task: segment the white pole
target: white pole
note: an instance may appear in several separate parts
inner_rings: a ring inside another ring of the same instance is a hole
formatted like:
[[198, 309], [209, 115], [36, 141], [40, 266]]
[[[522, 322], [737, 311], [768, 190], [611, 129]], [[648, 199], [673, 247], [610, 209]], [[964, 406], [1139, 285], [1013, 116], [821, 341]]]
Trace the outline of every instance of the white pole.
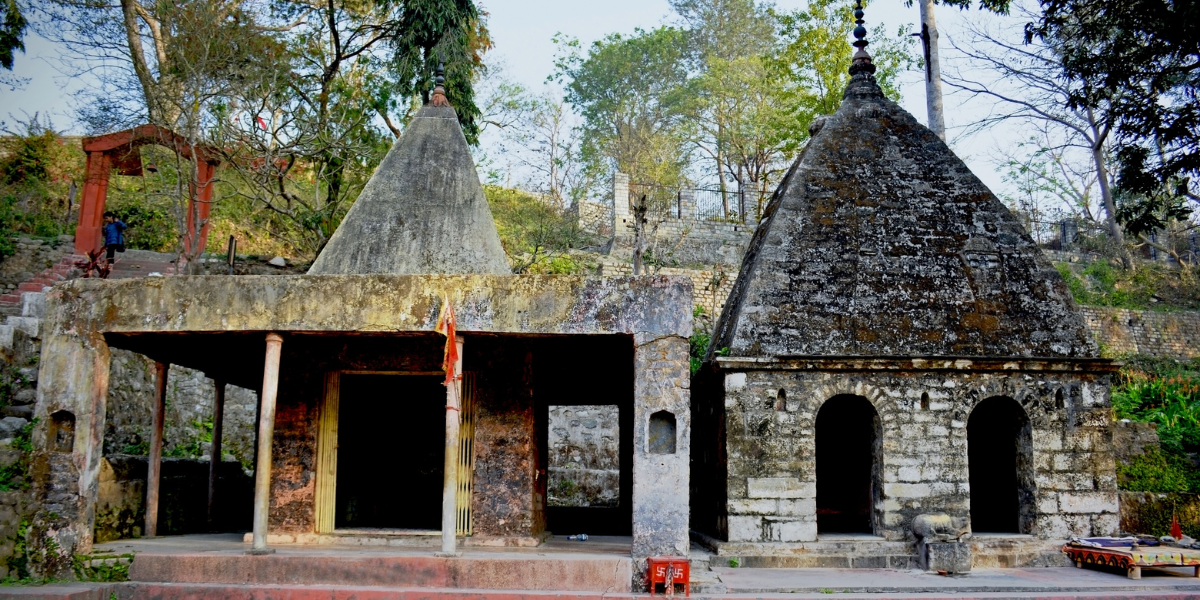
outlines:
[[456, 556], [457, 516], [457, 495], [459, 436], [461, 397], [463, 337], [456, 337], [457, 359], [454, 366], [454, 379], [451, 385], [447, 385], [446, 406], [446, 423], [444, 465], [444, 481], [442, 511], [442, 556]]
[[273, 431], [280, 364], [282, 337], [276, 333], [268, 333], [266, 337], [266, 351], [260, 413], [253, 518], [253, 540], [251, 554], [263, 554], [273, 552], [267, 546]]
[[934, 0], [920, 0], [919, 5], [922, 24], [922, 36], [926, 51], [926, 97], [928, 116], [928, 127], [944, 142], [946, 138], [943, 108], [938, 47], [938, 35], [935, 18], [934, 7]]

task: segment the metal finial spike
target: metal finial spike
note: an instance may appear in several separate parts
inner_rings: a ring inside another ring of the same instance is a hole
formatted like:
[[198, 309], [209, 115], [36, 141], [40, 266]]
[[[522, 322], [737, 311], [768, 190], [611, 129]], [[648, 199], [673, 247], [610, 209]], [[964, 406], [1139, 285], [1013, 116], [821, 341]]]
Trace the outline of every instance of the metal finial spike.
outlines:
[[857, 0], [854, 12], [856, 26], [852, 33], [856, 39], [852, 45], [860, 50], [866, 47], [869, 43], [865, 38], [867, 34], [863, 19], [864, 13], [861, 0]]
[[444, 64], [439, 62], [438, 66], [435, 71], [435, 87], [429, 103], [434, 106], [450, 106], [445, 94], [444, 83], [445, 83], [444, 70]]

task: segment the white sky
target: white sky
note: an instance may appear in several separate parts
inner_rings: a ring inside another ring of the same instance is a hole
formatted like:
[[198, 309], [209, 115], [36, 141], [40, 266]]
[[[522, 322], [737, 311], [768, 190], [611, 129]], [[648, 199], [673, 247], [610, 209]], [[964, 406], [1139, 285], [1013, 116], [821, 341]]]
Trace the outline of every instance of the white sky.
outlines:
[[[667, 0], [481, 0], [483, 9], [489, 13], [488, 25], [496, 45], [490, 60], [500, 59], [505, 63], [508, 76], [532, 89], [539, 89], [553, 68], [552, 60], [555, 48], [550, 39], [557, 31], [578, 38], [586, 49], [593, 41], [613, 32], [629, 33], [636, 27], [651, 28], [671, 21]], [[15, 75], [30, 80], [21, 90], [0, 89], [0, 119], [12, 127], [14, 117], [21, 119], [36, 112], [50, 116], [57, 128], [69, 133], [82, 133], [73, 116], [71, 98], [85, 99], [85, 82], [66, 78], [55, 70], [56, 47], [44, 39], [32, 36], [26, 40], [27, 52], [16, 56]], [[995, 169], [992, 158], [1006, 152], [1025, 135], [1010, 127], [998, 137], [994, 132], [979, 134], [967, 139], [956, 139], [956, 128], [970, 122], [972, 116], [987, 112], [987, 106], [963, 105], [960, 99], [948, 94], [945, 105], [952, 146], [982, 180], [997, 193], [1004, 193], [1005, 187]], [[883, 22], [891, 32], [903, 24], [916, 23], [919, 19], [917, 6], [906, 7], [903, 0], [876, 0], [865, 10], [868, 28]], [[946, 37], [954, 37], [964, 19], [995, 19], [992, 15], [977, 10], [965, 11], [939, 6], [938, 19], [942, 37], [943, 62], [948, 52]], [[904, 80], [902, 105], [921, 121], [926, 122], [922, 73], [912, 73]], [[803, 8], [805, 0], [775, 0], [778, 7], [785, 10]]]

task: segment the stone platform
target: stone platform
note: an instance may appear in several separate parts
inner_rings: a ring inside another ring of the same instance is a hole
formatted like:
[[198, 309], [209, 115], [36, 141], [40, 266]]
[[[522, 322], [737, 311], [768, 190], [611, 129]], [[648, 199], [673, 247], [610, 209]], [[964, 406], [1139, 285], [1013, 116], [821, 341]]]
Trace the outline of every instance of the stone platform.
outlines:
[[594, 538], [586, 542], [572, 542], [557, 538], [536, 549], [495, 548], [464, 549], [460, 558], [437, 557], [432, 549], [406, 546], [331, 546], [278, 545], [274, 554], [255, 556], [245, 554], [250, 545], [235, 535], [197, 535], [118, 541], [95, 545], [93, 556], [134, 554], [128, 577], [138, 584], [198, 584], [248, 586], [349, 586], [391, 588], [429, 588], [507, 590], [550, 590], [606, 593], [631, 591], [633, 572], [629, 538]]

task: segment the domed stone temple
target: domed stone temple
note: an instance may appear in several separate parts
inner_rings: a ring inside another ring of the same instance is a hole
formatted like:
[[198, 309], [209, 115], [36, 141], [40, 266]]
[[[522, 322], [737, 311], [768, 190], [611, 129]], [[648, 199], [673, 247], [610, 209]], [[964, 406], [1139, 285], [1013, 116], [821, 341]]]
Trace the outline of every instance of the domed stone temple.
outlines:
[[1071, 535], [1113, 535], [1118, 528], [1116, 481], [1111, 447], [1109, 389], [1114, 366], [1100, 354], [1063, 281], [1015, 217], [941, 139], [881, 92], [861, 34], [843, 101], [836, 113], [812, 123], [811, 139], [770, 200], [716, 328], [704, 367], [693, 380], [692, 526], [724, 555], [739, 557], [743, 566], [917, 567], [929, 564], [912, 525], [919, 514], [949, 518], [953, 531], [938, 538], [952, 543], [957, 567], [1065, 564], [1057, 549]]

